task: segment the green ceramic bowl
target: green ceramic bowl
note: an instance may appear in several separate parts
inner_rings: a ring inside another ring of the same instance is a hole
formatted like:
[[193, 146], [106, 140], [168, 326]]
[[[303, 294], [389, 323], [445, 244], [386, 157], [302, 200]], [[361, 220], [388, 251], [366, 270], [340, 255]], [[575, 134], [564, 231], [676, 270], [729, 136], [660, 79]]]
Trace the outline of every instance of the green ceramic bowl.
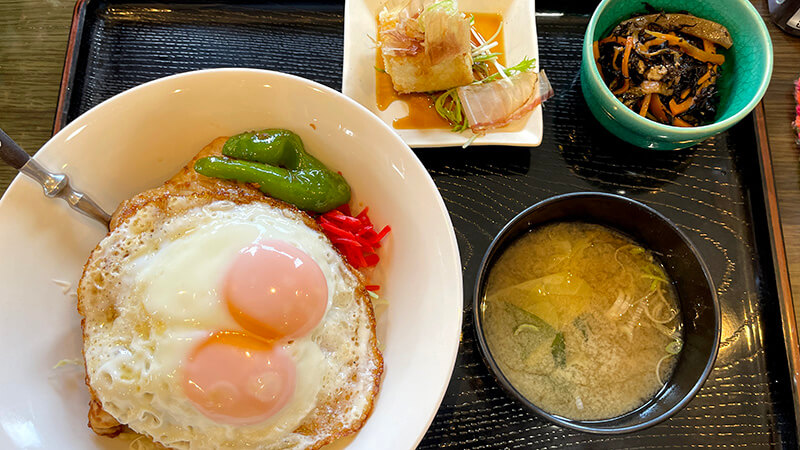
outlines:
[[649, 4], [659, 10], [670, 12], [686, 11], [699, 17], [715, 21], [725, 26], [731, 32], [733, 47], [719, 51], [726, 56], [718, 83], [720, 101], [715, 122], [711, 124], [692, 128], [684, 128], [660, 124], [640, 116], [617, 100], [602, 80], [595, 64], [592, 46], [593, 42], [607, 36], [617, 24], [633, 15], [646, 13], [642, 0], [603, 0], [596, 9], [590, 21], [585, 34], [582, 53], [581, 84], [584, 97], [592, 113], [603, 126], [618, 137], [634, 145], [645, 148], [672, 150], [691, 146], [727, 129], [749, 114], [765, 93], [772, 73], [773, 61], [772, 45], [766, 26], [749, 0], [648, 0]]

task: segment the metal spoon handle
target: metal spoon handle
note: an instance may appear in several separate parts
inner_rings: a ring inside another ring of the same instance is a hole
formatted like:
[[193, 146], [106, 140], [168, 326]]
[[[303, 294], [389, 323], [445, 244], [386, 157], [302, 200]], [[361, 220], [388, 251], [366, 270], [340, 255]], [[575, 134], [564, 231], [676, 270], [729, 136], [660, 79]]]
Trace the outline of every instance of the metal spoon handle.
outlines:
[[0, 158], [13, 167], [33, 179], [43, 187], [46, 196], [52, 198], [60, 198], [64, 200], [74, 209], [89, 217], [102, 223], [108, 227], [111, 217], [96, 203], [84, 194], [73, 189], [70, 185], [67, 175], [48, 171], [32, 158], [0, 128]]
[[8, 164], [18, 170], [21, 170], [24, 165], [32, 158], [1, 129], [0, 130], [0, 158]]

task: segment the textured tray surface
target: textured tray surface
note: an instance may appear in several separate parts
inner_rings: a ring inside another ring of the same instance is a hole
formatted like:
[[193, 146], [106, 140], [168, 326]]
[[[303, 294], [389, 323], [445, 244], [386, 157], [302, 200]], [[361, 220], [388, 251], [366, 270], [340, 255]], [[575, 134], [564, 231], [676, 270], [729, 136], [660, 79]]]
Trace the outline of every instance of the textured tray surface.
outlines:
[[[681, 152], [650, 152], [629, 147], [603, 130], [591, 116], [581, 96], [579, 77], [580, 44], [592, 5], [572, 6], [578, 10], [538, 17], [541, 66], [546, 69], [557, 93], [545, 106], [545, 138], [540, 148], [429, 149], [417, 152], [438, 185], [452, 217], [462, 256], [466, 297], [463, 338], [454, 374], [441, 408], [420, 448], [559, 448], [579, 445], [605, 448], [734, 447], [797, 447], [797, 437], [766, 223], [753, 123], [751, 118], [699, 146]], [[481, 361], [472, 327], [471, 294], [478, 265], [491, 240], [504, 223], [526, 207], [551, 195], [584, 190], [620, 193], [644, 202], [676, 222], [697, 246], [711, 270], [723, 310], [722, 343], [714, 371], [695, 399], [675, 417], [652, 429], [630, 435], [606, 437], [583, 434], [552, 426], [525, 411], [501, 390]], [[67, 104], [63, 105], [65, 123], [106, 98], [143, 82], [183, 71], [226, 66], [255, 67], [289, 72], [340, 89], [342, 56], [343, 4], [310, 2], [222, 5], [202, 3], [126, 3], [122, 1], [88, 2]], [[539, 2], [538, 11], [554, 11], [554, 2]]]

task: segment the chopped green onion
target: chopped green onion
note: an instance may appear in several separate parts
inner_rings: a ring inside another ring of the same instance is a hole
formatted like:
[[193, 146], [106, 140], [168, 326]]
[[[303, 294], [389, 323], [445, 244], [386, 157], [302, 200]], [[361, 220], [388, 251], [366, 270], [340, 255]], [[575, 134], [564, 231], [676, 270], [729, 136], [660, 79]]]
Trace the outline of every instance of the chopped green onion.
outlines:
[[[515, 74], [529, 71], [536, 67], [536, 60], [534, 59], [524, 58], [521, 62], [513, 66], [504, 69], [505, 76], [510, 76]], [[484, 83], [497, 80], [503, 76], [499, 73], [495, 73], [475, 83]]]
[[432, 4], [428, 6], [424, 9], [423, 13], [437, 10], [443, 10], [449, 13], [454, 13], [458, 12], [457, 8], [453, 0], [442, 0]]
[[669, 283], [668, 282], [665, 278], [659, 276], [647, 274], [641, 274], [640, 277], [650, 279], [658, 281], [665, 283]]
[[376, 293], [368, 290], [367, 293], [370, 297], [372, 302], [375, 307], [383, 305], [388, 305], [389, 301], [380, 296]]
[[466, 148], [473, 143], [478, 136], [477, 134], [473, 134], [463, 145], [462, 143], [462, 148]]
[[[473, 72], [477, 73], [480, 79], [488, 76], [489, 69], [488, 64], [484, 61], [477, 62], [473, 62], [472, 68]], [[490, 60], [493, 61], [495, 60]]]
[[527, 323], [523, 323], [518, 326], [514, 331], [515, 336], [525, 331], [532, 331], [534, 332], [539, 331], [539, 327], [536, 326], [532, 324]]
[[382, 73], [386, 73], [385, 69], [380, 68], [376, 66], [374, 66], [374, 69], [378, 72]]
[[77, 359], [63, 359], [53, 366], [53, 369], [57, 369], [63, 366], [74, 365], [81, 365], [83, 360], [75, 358]]
[[483, 62], [495, 59], [502, 54], [500, 53], [488, 53], [479, 55], [473, 57], [473, 62]]
[[660, 358], [655, 368], [655, 374], [658, 381], [659, 385], [664, 385], [665, 381], [661, 378], [661, 372], [660, 368], [663, 361], [672, 356], [674, 356], [670, 354], [667, 354]]
[[665, 347], [666, 352], [672, 355], [677, 355], [682, 349], [682, 344], [681, 340], [675, 340], [666, 345], [666, 349]]
[[477, 52], [481, 52], [487, 46], [491, 44], [496, 40], [500, 33], [503, 27], [503, 23], [501, 22], [494, 34], [487, 40], [483, 40], [483, 38], [477, 30], [473, 26], [471, 31], [476, 38], [479, 44], [478, 46], [473, 45], [473, 53]]
[[434, 102], [435, 109], [439, 115], [447, 120], [451, 124], [453, 132], [461, 132], [469, 127], [459, 98], [457, 92], [457, 88], [452, 88], [439, 95]]

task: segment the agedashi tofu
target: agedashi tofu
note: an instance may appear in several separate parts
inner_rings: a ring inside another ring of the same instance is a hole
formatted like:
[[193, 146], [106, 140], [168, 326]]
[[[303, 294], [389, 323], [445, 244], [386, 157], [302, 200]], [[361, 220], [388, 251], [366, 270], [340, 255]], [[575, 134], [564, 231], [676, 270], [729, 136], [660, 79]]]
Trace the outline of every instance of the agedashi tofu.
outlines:
[[438, 2], [411, 0], [407, 1], [390, 1], [378, 16], [378, 39], [386, 72], [390, 75], [395, 90], [400, 93], [441, 91], [474, 82], [470, 41], [470, 18], [458, 10], [456, 1], [442, 1]]

